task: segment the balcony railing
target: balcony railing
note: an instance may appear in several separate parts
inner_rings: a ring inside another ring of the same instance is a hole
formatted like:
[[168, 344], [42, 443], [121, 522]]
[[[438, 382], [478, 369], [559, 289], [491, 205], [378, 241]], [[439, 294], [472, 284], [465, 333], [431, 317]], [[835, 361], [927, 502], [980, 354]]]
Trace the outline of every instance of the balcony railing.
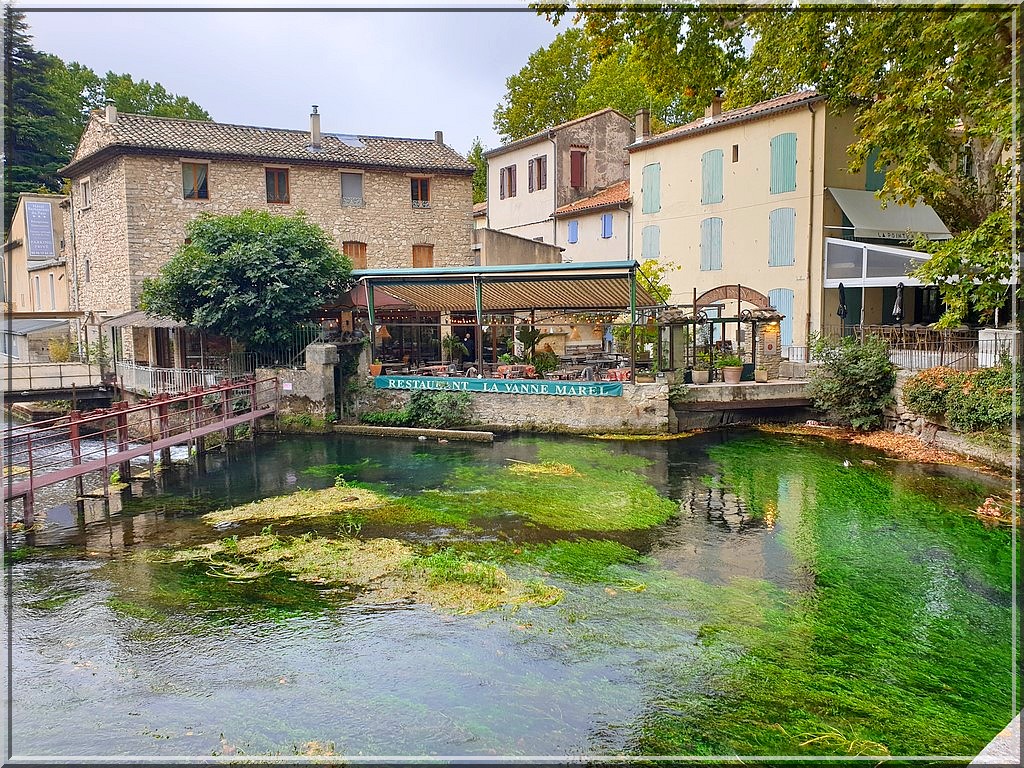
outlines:
[[118, 385], [128, 391], [149, 396], [162, 393], [175, 394], [184, 394], [196, 387], [207, 387], [217, 385], [221, 380], [236, 378], [223, 369], [191, 369], [161, 368], [141, 365], [128, 361], [119, 361], [114, 364]]

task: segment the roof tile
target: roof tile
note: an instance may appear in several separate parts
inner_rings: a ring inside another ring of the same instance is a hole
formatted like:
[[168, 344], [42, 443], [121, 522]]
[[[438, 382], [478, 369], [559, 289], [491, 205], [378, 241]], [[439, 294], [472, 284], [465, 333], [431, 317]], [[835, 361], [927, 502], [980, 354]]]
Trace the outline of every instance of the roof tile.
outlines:
[[626, 203], [630, 200], [629, 180], [626, 180], [602, 190], [591, 196], [561, 207], [555, 210], [554, 215], [557, 216]]

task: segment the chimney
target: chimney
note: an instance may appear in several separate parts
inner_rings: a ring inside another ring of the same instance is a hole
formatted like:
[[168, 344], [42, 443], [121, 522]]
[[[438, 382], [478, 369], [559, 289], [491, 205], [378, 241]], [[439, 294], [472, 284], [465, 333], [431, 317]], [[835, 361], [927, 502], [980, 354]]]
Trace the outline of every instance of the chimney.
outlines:
[[105, 107], [105, 121], [110, 125], [116, 125], [118, 113], [115, 103], [112, 99], [107, 99]]
[[442, 131], [438, 130], [439, 131], [435, 131], [435, 142], [440, 145], [444, 146], [444, 139]]
[[712, 118], [721, 114], [722, 110], [722, 104], [724, 100], [723, 96], [724, 92], [721, 88], [716, 88], [710, 104], [708, 106], [705, 111], [705, 118]]
[[320, 117], [317, 105], [312, 105], [312, 111], [310, 115], [310, 146], [314, 149], [321, 149], [321, 143]]
[[651, 133], [650, 120], [650, 112], [646, 109], [641, 109], [637, 111], [635, 118], [635, 124], [636, 140], [642, 141], [650, 137]]

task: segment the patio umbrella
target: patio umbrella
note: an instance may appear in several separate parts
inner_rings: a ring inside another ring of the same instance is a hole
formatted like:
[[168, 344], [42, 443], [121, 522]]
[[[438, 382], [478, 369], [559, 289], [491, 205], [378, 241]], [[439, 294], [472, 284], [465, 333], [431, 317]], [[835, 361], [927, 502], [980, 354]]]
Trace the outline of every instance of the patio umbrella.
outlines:
[[845, 287], [841, 282], [838, 287], [839, 305], [836, 314], [845, 321], [848, 313], [847, 304], [846, 306]]
[[901, 281], [896, 288], [896, 296], [892, 311], [892, 315], [893, 321], [901, 325], [902, 325], [903, 315], [902, 298], [904, 285]]

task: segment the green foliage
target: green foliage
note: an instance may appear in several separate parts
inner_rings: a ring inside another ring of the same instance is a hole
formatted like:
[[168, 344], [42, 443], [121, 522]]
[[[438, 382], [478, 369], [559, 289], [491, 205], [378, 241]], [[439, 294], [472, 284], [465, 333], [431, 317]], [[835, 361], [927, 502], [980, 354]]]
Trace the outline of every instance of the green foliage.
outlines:
[[[942, 367], [925, 370], [909, 379], [904, 385], [903, 396], [905, 404], [913, 411], [931, 417], [945, 417], [949, 427], [959, 432], [974, 432], [1007, 428], [1015, 416], [1012, 396], [1015, 370], [1011, 360], [1004, 357], [999, 366], [964, 372]], [[1019, 392], [1022, 382], [1022, 369], [1019, 365], [1016, 369], [1016, 383]], [[1019, 404], [1015, 417], [1020, 418]]]
[[348, 287], [351, 264], [319, 226], [308, 221], [302, 213], [292, 216], [278, 215], [263, 211], [248, 210], [236, 215], [201, 214], [186, 225], [187, 238], [174, 257], [161, 268], [159, 278], [145, 280], [140, 306], [147, 311], [179, 320], [196, 327], [244, 342], [253, 350], [290, 342], [294, 327]]
[[717, 358], [715, 362], [718, 368], [733, 367], [743, 366], [743, 360], [740, 356], [733, 354], [726, 354]]
[[446, 356], [450, 360], [461, 360], [469, 354], [468, 349], [464, 343], [455, 335], [449, 333], [441, 339], [441, 347]]
[[702, 351], [697, 353], [695, 361], [693, 365], [693, 370], [702, 371], [707, 371], [711, 369], [712, 365], [710, 354], [706, 351]]
[[322, 433], [330, 430], [330, 426], [335, 420], [334, 415], [319, 416], [308, 413], [282, 415], [278, 420], [278, 426], [282, 431], [297, 432], [307, 432]]
[[74, 344], [69, 336], [64, 336], [48, 339], [47, 343], [50, 362], [69, 362], [72, 360], [75, 350]]
[[467, 425], [471, 419], [470, 410], [472, 398], [468, 392], [416, 391], [411, 394], [407, 412], [410, 424], [415, 426], [440, 429], [455, 428]]
[[879, 337], [867, 336], [862, 343], [849, 336], [839, 340], [829, 337], [815, 339], [813, 345], [813, 359], [821, 363], [810, 372], [809, 393], [816, 407], [826, 411], [839, 422], [860, 429], [869, 430], [881, 425], [883, 409], [895, 402], [891, 392], [895, 382], [895, 369], [889, 358], [887, 342]]
[[553, 352], [544, 351], [536, 354], [533, 359], [533, 364], [537, 373], [542, 374], [556, 370], [559, 366], [559, 360], [557, 355]]
[[486, 201], [487, 197], [487, 162], [484, 156], [484, 148], [479, 137], [475, 137], [472, 145], [467, 156], [467, 160], [475, 166], [473, 177], [473, 202], [474, 204]]
[[404, 427], [411, 426], [407, 410], [401, 409], [402, 410], [380, 411], [368, 411], [360, 414], [359, 421], [362, 423], [375, 426], [390, 427]]

